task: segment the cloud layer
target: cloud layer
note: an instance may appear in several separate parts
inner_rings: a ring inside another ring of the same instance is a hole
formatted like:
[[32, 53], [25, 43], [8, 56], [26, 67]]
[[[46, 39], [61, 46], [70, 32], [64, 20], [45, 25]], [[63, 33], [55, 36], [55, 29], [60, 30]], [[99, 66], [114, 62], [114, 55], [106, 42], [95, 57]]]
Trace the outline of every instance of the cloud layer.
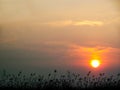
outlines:
[[101, 21], [95, 21], [89, 20], [77, 21], [67, 20], [65, 21], [57, 21], [53, 22], [43, 23], [43, 24], [55, 27], [59, 27], [68, 26], [101, 26], [105, 23]]

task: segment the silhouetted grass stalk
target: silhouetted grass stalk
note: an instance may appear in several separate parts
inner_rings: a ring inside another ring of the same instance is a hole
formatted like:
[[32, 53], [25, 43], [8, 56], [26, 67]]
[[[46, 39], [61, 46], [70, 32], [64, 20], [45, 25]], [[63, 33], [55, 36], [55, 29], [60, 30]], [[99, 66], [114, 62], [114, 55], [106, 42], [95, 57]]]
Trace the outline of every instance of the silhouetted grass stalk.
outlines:
[[32, 89], [49, 89], [47, 88], [54, 89], [78, 89], [83, 88], [87, 89], [98, 88], [120, 88], [120, 73], [119, 73], [116, 75], [106, 76], [105, 73], [101, 73], [97, 76], [91, 74], [92, 72], [90, 71], [83, 77], [79, 74], [69, 72], [69, 71], [65, 74], [59, 75], [58, 71], [56, 70], [55, 69], [53, 73], [49, 73], [47, 77], [43, 76], [44, 75], [39, 75], [35, 73], [31, 73], [28, 75], [24, 75], [23, 72], [19, 72], [18, 74], [9, 74], [5, 72], [7, 71], [3, 71], [3, 74], [1, 78], [0, 79], [0, 88], [15, 88]]

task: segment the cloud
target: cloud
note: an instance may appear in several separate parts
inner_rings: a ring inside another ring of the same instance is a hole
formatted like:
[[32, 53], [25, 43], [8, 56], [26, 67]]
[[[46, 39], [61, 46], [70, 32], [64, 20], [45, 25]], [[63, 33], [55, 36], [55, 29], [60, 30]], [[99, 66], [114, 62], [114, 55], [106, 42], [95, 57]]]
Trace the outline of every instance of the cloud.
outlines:
[[102, 26], [104, 23], [101, 21], [95, 21], [89, 20], [77, 21], [67, 20], [65, 21], [57, 21], [53, 22], [43, 23], [45, 25], [53, 26], [54, 27], [58, 27], [71, 26]]
[[4, 22], [0, 23], [3, 27], [4, 26], [6, 25], [12, 27], [16, 27], [23, 26], [21, 27], [29, 26], [33, 26], [38, 27], [36, 26], [40, 27], [38, 26], [43, 26], [47, 27], [45, 26], [56, 27], [63, 27], [70, 26], [74, 26], [77, 27], [75, 26], [80, 27], [84, 26], [95, 27], [99, 27], [104, 25], [105, 23], [103, 21], [99, 21], [95, 20], [97, 21], [93, 20], [95, 21], [91, 20], [85, 20], [79, 21], [65, 20], [57, 21], [43, 22], [38, 21], [40, 20], [36, 21], [30, 21], [32, 20], [28, 21], [24, 21], [12, 22], [2, 23]]
[[103, 22], [99, 21], [94, 21], [84, 20], [86, 21], [82, 21], [74, 22], [75, 27], [76, 26], [102, 26], [103, 24]]

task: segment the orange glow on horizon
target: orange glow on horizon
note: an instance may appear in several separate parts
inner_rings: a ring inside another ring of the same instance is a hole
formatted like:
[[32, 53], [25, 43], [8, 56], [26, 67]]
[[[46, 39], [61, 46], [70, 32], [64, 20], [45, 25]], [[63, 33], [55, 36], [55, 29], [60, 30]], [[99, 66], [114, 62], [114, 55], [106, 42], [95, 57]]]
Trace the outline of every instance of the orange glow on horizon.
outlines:
[[[103, 71], [108, 69], [112, 67], [117, 67], [119, 63], [119, 54], [118, 54], [120, 51], [119, 49], [111, 47], [105, 46], [101, 46], [87, 47], [76, 45], [72, 45], [71, 48], [72, 51], [68, 51], [71, 53], [69, 53], [72, 58], [75, 60], [72, 61], [71, 59], [71, 65], [73, 65], [78, 68], [82, 67], [88, 70], [97, 70], [97, 72], [99, 71]], [[99, 65], [98, 63], [94, 66], [90, 63], [94, 60], [98, 60], [99, 61]]]

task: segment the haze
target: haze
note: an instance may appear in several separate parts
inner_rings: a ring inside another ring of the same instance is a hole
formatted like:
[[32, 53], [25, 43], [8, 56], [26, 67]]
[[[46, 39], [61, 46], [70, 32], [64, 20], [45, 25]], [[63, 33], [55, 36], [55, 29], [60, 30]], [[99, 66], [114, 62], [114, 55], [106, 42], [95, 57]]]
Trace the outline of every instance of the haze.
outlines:
[[91, 70], [88, 62], [92, 59], [99, 59], [103, 62], [100, 68], [96, 71], [118, 72], [120, 68], [120, 42], [119, 37], [120, 39], [119, 22], [120, 18], [119, 11], [119, 5], [112, 1], [115, 0], [0, 0], [0, 69], [17, 70], [22, 70], [43, 71], [43, 72], [55, 69], [66, 70], [70, 70], [83, 72]]

